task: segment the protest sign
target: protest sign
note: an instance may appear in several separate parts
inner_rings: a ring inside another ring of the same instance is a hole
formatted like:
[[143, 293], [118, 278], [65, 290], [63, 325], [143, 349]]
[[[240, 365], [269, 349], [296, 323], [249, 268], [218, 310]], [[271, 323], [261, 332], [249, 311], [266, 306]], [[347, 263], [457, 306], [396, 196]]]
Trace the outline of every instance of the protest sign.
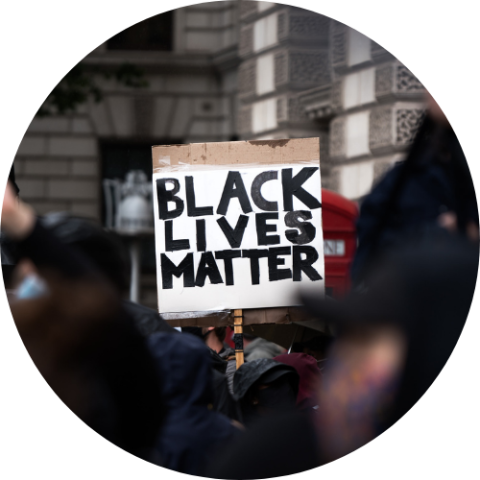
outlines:
[[314, 285], [321, 293], [324, 281], [323, 239], [321, 209], [321, 188], [318, 138], [279, 141], [236, 142], [153, 147], [154, 174], [153, 179], [159, 313], [288, 307], [297, 304], [296, 293], [300, 285]]

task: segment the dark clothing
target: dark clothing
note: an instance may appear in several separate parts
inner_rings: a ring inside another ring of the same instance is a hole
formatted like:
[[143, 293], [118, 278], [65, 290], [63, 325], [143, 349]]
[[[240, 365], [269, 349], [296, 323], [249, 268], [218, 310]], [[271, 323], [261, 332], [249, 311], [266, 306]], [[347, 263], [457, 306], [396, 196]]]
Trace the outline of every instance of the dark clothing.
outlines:
[[238, 403], [232, 398], [228, 385], [228, 380], [226, 373], [229, 362], [221, 357], [219, 354], [211, 349], [209, 349], [211, 357], [213, 369], [213, 376], [214, 398], [213, 404], [214, 410], [227, 416], [227, 417], [241, 422], [241, 415]]
[[68, 407], [93, 429], [117, 445], [131, 453], [147, 459], [161, 423], [164, 411], [154, 364], [144, 341], [122, 309], [120, 299], [115, 291], [90, 262], [88, 258], [63, 243], [37, 222], [31, 234], [18, 245], [19, 253], [33, 261], [41, 276], [48, 285], [48, 294], [33, 298], [12, 301], [11, 308], [17, 327], [26, 347], [37, 367], [52, 388]]
[[240, 405], [243, 422], [248, 428], [264, 416], [294, 410], [297, 396], [299, 379], [298, 374], [294, 368], [271, 359], [260, 359], [244, 363], [236, 372], [234, 378], [234, 397]]
[[478, 245], [473, 245], [465, 239], [452, 237], [443, 243], [434, 246], [424, 245], [414, 250], [411, 249], [397, 254], [392, 261], [392, 268], [396, 269], [403, 300], [403, 310], [404, 314], [398, 323], [405, 333], [408, 343], [408, 352], [399, 388], [390, 422], [392, 424], [407, 412], [424, 394], [440, 373], [451, 354], [459, 338], [468, 315], [476, 285], [479, 261]]
[[144, 336], [148, 336], [156, 332], [171, 333], [180, 333], [168, 324], [157, 311], [137, 303], [132, 302], [128, 300], [123, 300], [123, 307], [134, 322], [140, 333]]
[[474, 188], [466, 160], [457, 138], [450, 127], [439, 126], [427, 117], [420, 129], [405, 161], [396, 165], [372, 190], [362, 202], [357, 223], [358, 246], [352, 267], [352, 279], [357, 285], [363, 280], [371, 263], [381, 255], [414, 238], [422, 240], [439, 230], [438, 218], [442, 213], [451, 212], [456, 213], [459, 232], [464, 233], [466, 224], [471, 220], [478, 225], [478, 211]]
[[251, 428], [235, 442], [227, 453], [214, 461], [207, 470], [206, 475], [211, 478], [226, 479], [259, 479], [277, 477], [298, 473], [318, 467], [321, 463], [317, 439], [314, 427], [309, 416], [298, 413], [293, 413], [288, 415], [267, 417]]
[[282, 354], [273, 359], [277, 361], [294, 367], [299, 376], [299, 386], [297, 398], [297, 407], [304, 409], [310, 409], [318, 405], [318, 391], [321, 373], [316, 360], [310, 355], [303, 353], [291, 353], [289, 354]]
[[259, 383], [270, 383], [283, 376], [288, 376], [296, 392], [298, 391], [298, 375], [294, 368], [271, 359], [260, 359], [245, 363], [235, 372], [234, 379], [234, 397], [239, 400], [245, 397], [250, 389], [255, 385]]
[[148, 342], [155, 359], [160, 376], [163, 380], [162, 394], [169, 410], [156, 445], [164, 467], [181, 472], [196, 475], [200, 475], [209, 459], [214, 459], [216, 450], [221, 446], [232, 440], [238, 431], [225, 416], [211, 410], [213, 402], [212, 368], [208, 350], [201, 340], [191, 335], [172, 335], [161, 333], [155, 333], [148, 338]]

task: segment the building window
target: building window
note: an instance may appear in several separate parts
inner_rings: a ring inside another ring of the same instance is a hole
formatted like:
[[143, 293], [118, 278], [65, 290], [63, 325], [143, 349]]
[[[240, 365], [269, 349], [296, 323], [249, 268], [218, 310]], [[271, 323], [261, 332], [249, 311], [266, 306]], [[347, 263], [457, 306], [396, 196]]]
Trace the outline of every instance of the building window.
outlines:
[[273, 2], [258, 1], [260, 2], [257, 2], [258, 6], [258, 11], [261, 12], [265, 11], [275, 6], [277, 4]]
[[173, 10], [150, 18], [135, 25], [119, 33], [107, 41], [107, 48], [110, 50], [143, 50], [166, 51], [172, 51], [173, 47]]
[[370, 154], [369, 145], [369, 111], [365, 112], [361, 112], [348, 115], [346, 119], [346, 133], [345, 137], [346, 145], [346, 154], [347, 158]]
[[252, 107], [252, 129], [253, 133], [258, 133], [269, 130], [275, 129], [277, 126], [277, 101], [276, 97], [271, 99], [265, 100], [258, 102], [254, 103]]
[[371, 60], [371, 42], [369, 38], [363, 35], [357, 31], [352, 29], [353, 30], [349, 30], [348, 41], [348, 66], [352, 66], [367, 62]]
[[359, 72], [353, 73], [345, 76], [343, 87], [343, 105], [344, 109], [348, 109], [373, 102], [375, 101], [375, 68], [369, 68]]
[[256, 91], [257, 95], [262, 95], [271, 92], [275, 90], [274, 77], [274, 57], [273, 53], [257, 57], [256, 76]]
[[341, 194], [349, 199], [357, 199], [363, 196], [369, 192], [373, 183], [373, 164], [372, 160], [367, 162], [358, 163], [350, 165], [346, 165], [341, 168], [340, 185]]
[[257, 52], [268, 47], [273, 45], [277, 43], [278, 39], [277, 34], [277, 21], [278, 15], [274, 13], [264, 18], [260, 19], [255, 22], [254, 27], [253, 36], [254, 52]]

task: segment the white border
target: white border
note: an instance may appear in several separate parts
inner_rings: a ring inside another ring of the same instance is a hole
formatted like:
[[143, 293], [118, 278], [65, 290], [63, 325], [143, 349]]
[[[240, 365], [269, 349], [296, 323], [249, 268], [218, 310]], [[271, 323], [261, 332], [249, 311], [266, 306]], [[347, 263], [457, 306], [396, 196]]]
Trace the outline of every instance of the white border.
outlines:
[[[439, 102], [454, 126], [467, 156], [478, 191], [480, 174], [477, 117], [480, 105], [478, 93], [477, 16], [476, 2], [459, 0], [454, 3], [428, 0], [405, 0], [395, 3], [378, 0], [311, 0], [293, 1], [288, 3], [310, 9], [337, 19], [371, 37], [395, 55], [418, 76]], [[84, 56], [109, 37], [134, 23], [168, 8], [177, 8], [189, 3], [179, 0], [124, 3], [111, 0], [68, 2], [55, 0], [2, 3], [2, 28], [0, 34], [2, 53], [2, 72], [0, 80], [2, 99], [1, 123], [3, 160], [0, 165], [3, 185], [17, 148], [35, 112], [58, 80]], [[128, 455], [85, 428], [56, 397], [41, 378], [26, 353], [14, 327], [4, 294], [0, 293], [2, 316], [0, 323], [0, 366], [1, 370], [0, 437], [2, 449], [0, 476], [10, 479], [94, 479], [139, 477], [143, 479], [179, 478], [179, 474], [163, 470]], [[322, 477], [322, 479], [361, 478], [372, 480], [415, 478], [478, 478], [478, 431], [480, 427], [480, 389], [478, 380], [480, 327], [477, 320], [480, 308], [477, 294], [465, 330], [453, 355], [441, 376], [422, 400], [406, 417], [377, 440], [345, 458], [317, 470], [298, 475], [303, 479]]]

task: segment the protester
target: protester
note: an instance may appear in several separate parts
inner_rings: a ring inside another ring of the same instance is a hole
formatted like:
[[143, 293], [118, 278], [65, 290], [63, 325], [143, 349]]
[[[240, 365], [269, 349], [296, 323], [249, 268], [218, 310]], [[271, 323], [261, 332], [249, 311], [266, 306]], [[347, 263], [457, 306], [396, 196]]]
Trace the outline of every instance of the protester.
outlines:
[[431, 96], [427, 94], [428, 109], [427, 116], [420, 127], [405, 161], [395, 165], [362, 201], [357, 225], [358, 245], [352, 268], [352, 278], [356, 287], [363, 282], [369, 270], [382, 255], [399, 247], [406, 241], [431, 241], [431, 235], [440, 230], [453, 232], [466, 237], [475, 242], [479, 240], [478, 227], [479, 223], [477, 203], [472, 180], [464, 154], [456, 136], [445, 116]]
[[470, 307], [475, 286], [479, 255], [478, 249], [461, 238], [448, 237], [446, 242], [434, 242], [433, 246], [407, 245], [386, 259], [384, 265], [370, 272], [368, 292], [356, 291], [343, 301], [335, 302], [323, 300], [317, 296], [303, 298], [307, 307], [338, 330], [338, 337], [332, 345], [319, 392], [319, 408], [314, 422], [307, 416], [293, 413], [267, 417], [250, 428], [234, 445], [228, 455], [209, 467], [209, 476], [216, 478], [267, 478], [301, 472], [340, 458], [375, 438], [399, 419], [422, 397], [445, 365], [460, 335]]
[[29, 259], [39, 280], [42, 287], [25, 289], [21, 297], [12, 301], [11, 308], [16, 325], [29, 354], [42, 375], [55, 392], [69, 408], [91, 427], [106, 438], [129, 452], [146, 459], [151, 459], [151, 449], [165, 413], [153, 361], [144, 342], [122, 310], [120, 297], [110, 283], [83, 254], [61, 242], [38, 222], [31, 208], [15, 197], [9, 184], [6, 190], [2, 212], [2, 227], [12, 240], [17, 242], [19, 257]]
[[214, 392], [213, 409], [216, 411], [225, 415], [231, 419], [240, 422], [242, 418], [239, 405], [232, 397], [233, 389], [230, 391], [229, 384], [229, 377], [227, 377], [227, 369], [229, 369], [233, 372], [231, 376], [233, 385], [233, 375], [236, 369], [236, 360], [228, 361], [224, 359], [217, 353], [210, 349], [209, 350], [212, 362], [213, 386]]
[[[225, 342], [226, 332], [226, 327], [182, 327], [182, 332], [197, 336], [203, 341], [212, 352], [216, 354], [226, 362], [225, 372], [220, 372], [225, 376], [227, 384], [229, 395], [233, 395], [233, 378], [236, 368], [235, 351]], [[217, 399], [216, 404], [222, 403], [221, 398], [225, 398], [226, 394], [224, 390], [224, 383], [218, 374], [214, 373], [215, 383], [217, 387], [215, 390], [215, 395]], [[220, 409], [222, 413], [226, 410]], [[232, 418], [238, 419], [236, 415]]]
[[291, 353], [277, 356], [273, 360], [292, 366], [296, 370], [299, 376], [299, 385], [296, 403], [297, 408], [303, 410], [307, 410], [313, 413], [318, 409], [318, 391], [320, 387], [320, 380], [321, 372], [316, 360], [310, 355], [303, 353]]
[[161, 465], [180, 472], [195, 475], [201, 475], [207, 463], [215, 458], [216, 452], [231, 441], [239, 431], [228, 418], [213, 410], [213, 391], [211, 362], [208, 350], [199, 339], [192, 335], [170, 335], [162, 333], [154, 333], [148, 340], [162, 383], [162, 394], [168, 406], [168, 413], [155, 445], [161, 459]]
[[246, 426], [250, 426], [264, 416], [269, 414], [287, 411], [294, 409], [298, 391], [299, 376], [294, 368], [270, 359], [259, 359], [243, 364], [234, 374], [234, 399], [240, 403], [243, 421]]
[[94, 222], [85, 218], [75, 217], [65, 213], [52, 213], [42, 217], [40, 220], [43, 225], [50, 230], [65, 244], [77, 250], [87, 257], [101, 273], [107, 277], [111, 284], [116, 287], [118, 293], [122, 299], [122, 306], [126, 313], [132, 320], [142, 335], [147, 336], [155, 332], [176, 333], [176, 330], [172, 327], [160, 316], [158, 312], [142, 305], [130, 301], [126, 298], [128, 294], [130, 282], [130, 265], [129, 254], [121, 240], [115, 233], [104, 229]]
[[442, 369], [456, 344], [464, 325], [471, 304], [477, 276], [479, 254], [478, 247], [461, 237], [442, 237], [427, 244], [410, 243], [388, 256], [368, 279], [369, 289], [365, 292], [353, 292], [345, 301], [335, 304], [316, 298], [305, 298], [307, 306], [324, 320], [334, 323], [339, 329], [339, 337], [330, 355], [329, 364], [322, 382], [319, 416], [320, 420], [319, 432], [325, 461], [331, 461], [357, 448], [381, 433], [404, 415], [425, 393]]
[[263, 358], [267, 359], [271, 359], [278, 355], [282, 354], [285, 350], [284, 348], [272, 342], [270, 342], [262, 338], [258, 337], [253, 340], [246, 346], [244, 351], [246, 360], [251, 361]]

